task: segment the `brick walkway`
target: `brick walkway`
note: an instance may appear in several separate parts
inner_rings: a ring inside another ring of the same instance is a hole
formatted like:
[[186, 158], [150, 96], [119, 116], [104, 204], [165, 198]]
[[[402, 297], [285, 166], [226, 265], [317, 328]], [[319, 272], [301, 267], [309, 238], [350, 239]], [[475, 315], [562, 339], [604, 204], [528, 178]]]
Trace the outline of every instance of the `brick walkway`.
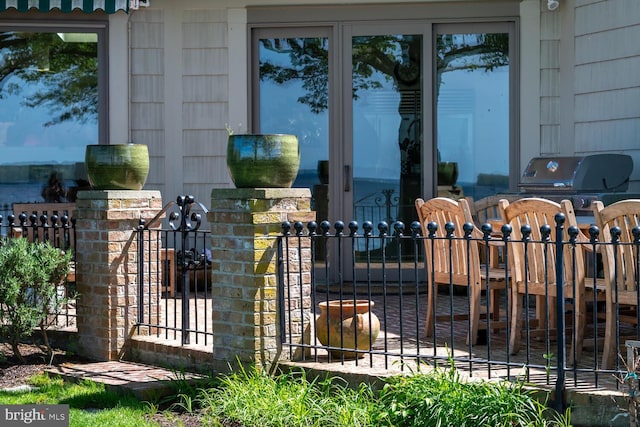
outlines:
[[109, 361], [107, 362], [77, 363], [48, 368], [47, 372], [61, 376], [66, 379], [75, 381], [82, 380], [89, 380], [105, 384], [109, 388], [128, 391], [140, 399], [147, 400], [153, 397], [159, 397], [171, 393], [171, 382], [186, 381], [193, 382], [203, 378], [196, 374], [184, 372], [178, 372], [158, 367], [131, 362], [119, 361]]

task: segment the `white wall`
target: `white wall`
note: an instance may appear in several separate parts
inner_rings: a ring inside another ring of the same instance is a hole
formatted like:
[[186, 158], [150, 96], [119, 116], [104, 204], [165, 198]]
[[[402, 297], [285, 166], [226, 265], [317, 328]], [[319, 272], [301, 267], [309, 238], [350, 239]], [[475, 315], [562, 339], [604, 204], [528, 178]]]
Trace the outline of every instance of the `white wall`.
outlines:
[[640, 120], [640, 25], [640, 0], [576, 0], [575, 15], [575, 62], [574, 77], [575, 129], [576, 151], [586, 153], [606, 151], [627, 153], [633, 156], [635, 166], [633, 176], [635, 191], [640, 191]]

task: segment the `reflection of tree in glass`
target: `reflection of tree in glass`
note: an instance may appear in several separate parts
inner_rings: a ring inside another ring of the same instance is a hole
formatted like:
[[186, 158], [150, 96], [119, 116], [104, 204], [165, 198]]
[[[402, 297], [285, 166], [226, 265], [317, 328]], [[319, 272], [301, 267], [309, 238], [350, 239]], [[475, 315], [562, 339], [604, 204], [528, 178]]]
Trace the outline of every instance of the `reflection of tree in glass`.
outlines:
[[[54, 33], [1, 32], [0, 37], [0, 99], [7, 95], [18, 95], [23, 91], [27, 83], [38, 87], [35, 93], [24, 99], [23, 104], [28, 107], [48, 107], [52, 113], [52, 119], [44, 125], [49, 126], [71, 120], [83, 123], [97, 120], [98, 98], [97, 43], [82, 42], [70, 43], [64, 41]], [[12, 77], [19, 79], [20, 83], [15, 81]]]
[[[421, 97], [423, 85], [423, 37], [419, 35], [383, 35], [354, 37], [352, 41], [352, 97], [357, 100], [361, 93], [371, 90], [383, 89], [384, 80], [392, 83], [400, 95], [398, 110], [402, 118], [398, 129], [401, 164], [400, 173], [400, 218], [406, 220], [414, 217], [415, 209], [412, 202], [421, 192], [422, 130], [420, 123], [423, 111]], [[329, 50], [326, 39], [290, 39], [260, 40], [263, 48], [280, 53], [288, 53], [290, 60], [277, 63], [266, 61], [260, 64], [260, 79], [283, 85], [297, 80], [302, 87], [304, 93], [297, 98], [300, 104], [309, 106], [312, 112], [319, 113], [328, 109]], [[438, 95], [444, 73], [456, 70], [481, 70], [490, 71], [509, 64], [509, 37], [507, 33], [482, 34], [445, 34], [436, 36], [435, 67], [436, 86], [434, 92]]]
[[328, 40], [323, 38], [291, 38], [287, 39], [262, 39], [261, 42], [264, 48], [279, 53], [289, 53], [290, 61], [290, 66], [286, 67], [267, 61], [260, 63], [260, 80], [272, 80], [278, 84], [284, 84], [289, 81], [296, 80], [302, 81], [302, 88], [307, 92], [297, 100], [302, 104], [309, 106], [312, 112], [319, 113], [327, 108], [328, 95], [327, 91], [328, 83]]
[[436, 39], [437, 57], [437, 82], [440, 87], [443, 73], [458, 70], [465, 70], [472, 71], [480, 69], [487, 71], [491, 71], [498, 67], [509, 65], [509, 44], [508, 33], [485, 33], [483, 34], [449, 34], [441, 35]]
[[[266, 62], [260, 63], [260, 79], [273, 81], [279, 85], [294, 80], [302, 80], [302, 86], [307, 92], [297, 100], [302, 104], [308, 105], [315, 113], [326, 110], [328, 106], [328, 52], [326, 39], [290, 38], [286, 39], [261, 39], [264, 48], [281, 53], [288, 51], [291, 63], [287, 66]], [[441, 83], [441, 73], [463, 69], [470, 70], [483, 69], [489, 71], [508, 64], [508, 34], [504, 33], [487, 34], [445, 35], [437, 37], [436, 68], [438, 76], [437, 83]], [[380, 82], [371, 78], [376, 71], [384, 74], [389, 79], [398, 80], [394, 73], [398, 65], [396, 44], [412, 39], [418, 45], [421, 40], [420, 36], [412, 38], [405, 36], [386, 35], [384, 36], [366, 36], [367, 43], [357, 43], [359, 38], [354, 38], [353, 65], [353, 96], [357, 99], [358, 91], [381, 87]], [[420, 50], [408, 45], [409, 52]], [[407, 61], [415, 60], [409, 57]]]

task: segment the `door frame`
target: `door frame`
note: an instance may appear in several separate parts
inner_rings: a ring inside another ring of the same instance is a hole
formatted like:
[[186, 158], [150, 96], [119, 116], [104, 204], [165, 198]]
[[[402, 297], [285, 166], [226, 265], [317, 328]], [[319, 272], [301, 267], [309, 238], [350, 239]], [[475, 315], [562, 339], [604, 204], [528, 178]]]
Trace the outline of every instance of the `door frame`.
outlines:
[[[252, 130], [259, 129], [259, 82], [257, 78], [258, 51], [256, 39], [263, 37], [295, 37], [321, 37], [328, 33], [330, 38], [329, 93], [329, 175], [329, 217], [330, 221], [341, 220], [346, 222], [353, 217], [353, 184], [352, 180], [353, 148], [352, 65], [352, 37], [359, 35], [378, 35], [383, 30], [388, 34], [422, 34], [423, 82], [422, 95], [422, 130], [423, 138], [422, 157], [423, 169], [422, 178], [423, 198], [429, 198], [437, 194], [437, 166], [435, 116], [435, 64], [433, 60], [436, 30], [454, 28], [458, 31], [472, 32], [476, 28], [482, 28], [484, 32], [494, 32], [496, 27], [508, 26], [510, 65], [510, 118], [509, 143], [510, 155], [509, 173], [511, 185], [515, 188], [519, 178], [519, 90], [518, 81], [519, 75], [518, 26], [517, 17], [498, 15], [492, 17], [480, 16], [454, 20], [436, 16], [432, 18], [419, 20], [414, 19], [365, 21], [359, 19], [318, 22], [305, 24], [302, 18], [295, 23], [265, 22], [249, 25], [251, 45], [250, 89], [249, 116]], [[355, 279], [342, 274], [341, 278], [348, 281]], [[341, 264], [351, 266], [351, 258]], [[325, 16], [326, 9], [319, 15]], [[386, 277], [390, 281], [396, 278]], [[404, 224], [408, 231], [409, 224]], [[373, 228], [377, 232], [376, 223]], [[344, 167], [349, 166], [350, 172]]]

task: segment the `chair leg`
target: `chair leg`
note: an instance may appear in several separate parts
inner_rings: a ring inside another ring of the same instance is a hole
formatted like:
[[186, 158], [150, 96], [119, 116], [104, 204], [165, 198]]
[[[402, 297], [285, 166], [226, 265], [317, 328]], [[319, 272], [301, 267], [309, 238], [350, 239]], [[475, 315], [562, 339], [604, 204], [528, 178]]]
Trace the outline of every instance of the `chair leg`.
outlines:
[[433, 284], [428, 290], [427, 307], [427, 312], [425, 328], [425, 337], [432, 337], [434, 334], [435, 322], [435, 318], [436, 314], [434, 308], [434, 307], [437, 302], [437, 284]]
[[570, 350], [569, 357], [573, 358], [575, 352], [576, 363], [580, 360], [583, 348], [584, 337], [586, 325], [586, 319], [585, 315], [586, 311], [586, 302], [583, 298], [579, 298], [573, 311], [573, 331]]
[[514, 288], [512, 299], [511, 310], [510, 337], [509, 345], [510, 347], [510, 352], [513, 356], [519, 352], [520, 342], [520, 336], [519, 319], [520, 315], [519, 312], [521, 307], [523, 303], [523, 299]]
[[467, 340], [467, 344], [469, 344], [469, 340], [473, 345], [477, 344], [478, 336], [478, 332], [480, 319], [481, 297], [481, 286], [472, 286], [470, 290], [471, 295], [470, 308], [470, 323], [471, 329], [468, 336]]
[[617, 357], [618, 348], [616, 348], [615, 337], [616, 333], [615, 314], [615, 306], [611, 301], [607, 301], [606, 304], [605, 333], [603, 348], [602, 364], [602, 368], [607, 369], [613, 368], [614, 364], [614, 357]]
[[[490, 292], [490, 299], [489, 297], [490, 305], [489, 311], [491, 314], [491, 321], [496, 323], [500, 322], [500, 289], [492, 289]], [[498, 333], [501, 328], [496, 326], [492, 331], [494, 333]]]

